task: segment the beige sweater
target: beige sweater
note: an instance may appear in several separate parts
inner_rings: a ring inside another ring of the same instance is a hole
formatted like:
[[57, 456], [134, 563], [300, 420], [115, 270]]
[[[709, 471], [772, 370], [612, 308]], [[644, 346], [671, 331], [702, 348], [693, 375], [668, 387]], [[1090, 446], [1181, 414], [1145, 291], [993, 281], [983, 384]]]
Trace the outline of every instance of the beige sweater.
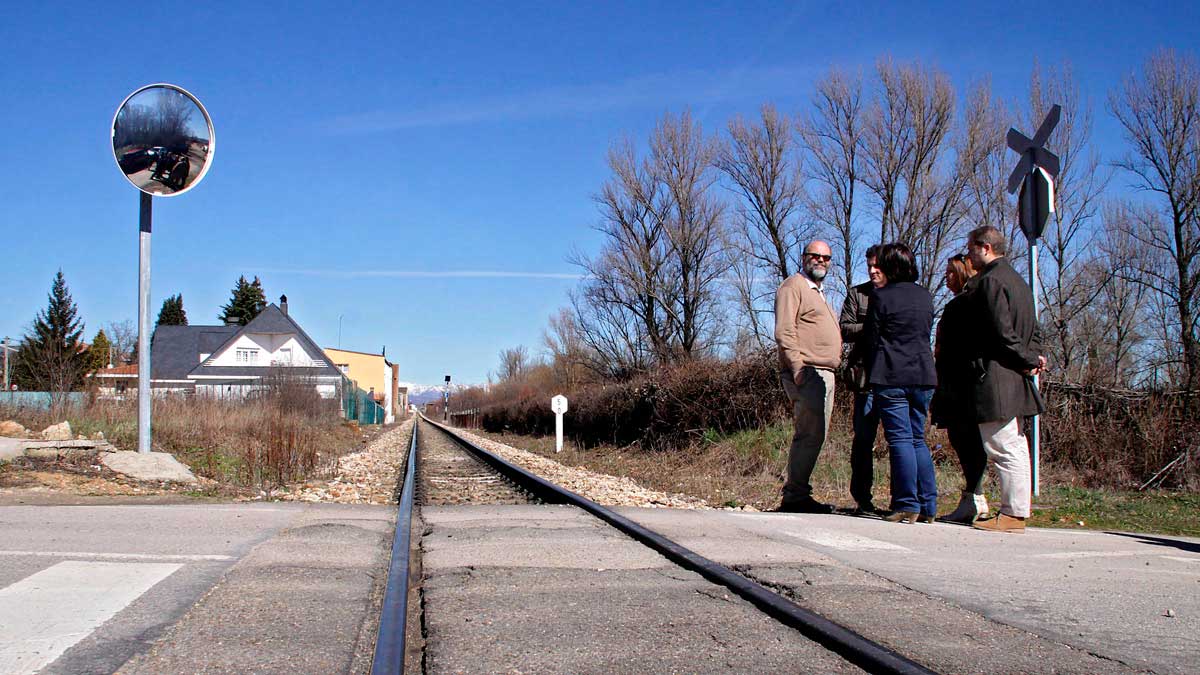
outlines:
[[790, 372], [794, 377], [805, 365], [835, 370], [841, 362], [842, 341], [837, 320], [833, 312], [816, 289], [812, 288], [807, 277], [799, 272], [786, 279], [777, 291], [775, 306], [775, 336], [777, 344], [781, 371]]

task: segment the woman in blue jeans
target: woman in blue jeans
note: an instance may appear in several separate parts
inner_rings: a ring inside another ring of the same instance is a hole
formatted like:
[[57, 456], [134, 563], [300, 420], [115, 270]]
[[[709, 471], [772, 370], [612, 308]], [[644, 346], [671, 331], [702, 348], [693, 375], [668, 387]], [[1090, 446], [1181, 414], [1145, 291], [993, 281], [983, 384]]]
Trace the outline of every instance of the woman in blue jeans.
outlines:
[[876, 289], [870, 301], [864, 332], [865, 345], [869, 351], [867, 361], [875, 408], [878, 413], [889, 449], [891, 468], [891, 513], [884, 518], [893, 522], [933, 522], [937, 511], [936, 477], [930, 451], [925, 441], [925, 429], [928, 407], [937, 381], [930, 341], [934, 312], [932, 295], [915, 281], [919, 273], [911, 249], [901, 243], [891, 243], [880, 247], [877, 264], [885, 279], [885, 286]]

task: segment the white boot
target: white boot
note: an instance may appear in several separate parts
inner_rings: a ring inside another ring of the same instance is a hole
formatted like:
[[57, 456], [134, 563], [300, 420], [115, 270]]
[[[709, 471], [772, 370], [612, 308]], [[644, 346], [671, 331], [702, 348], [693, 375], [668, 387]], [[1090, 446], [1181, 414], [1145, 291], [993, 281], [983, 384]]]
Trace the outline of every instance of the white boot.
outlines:
[[972, 524], [980, 515], [978, 508], [982, 499], [983, 513], [987, 513], [987, 508], [986, 499], [981, 495], [976, 495], [971, 492], [964, 491], [960, 497], [960, 501], [954, 511], [944, 516], [940, 519], [945, 521], [968, 524]]

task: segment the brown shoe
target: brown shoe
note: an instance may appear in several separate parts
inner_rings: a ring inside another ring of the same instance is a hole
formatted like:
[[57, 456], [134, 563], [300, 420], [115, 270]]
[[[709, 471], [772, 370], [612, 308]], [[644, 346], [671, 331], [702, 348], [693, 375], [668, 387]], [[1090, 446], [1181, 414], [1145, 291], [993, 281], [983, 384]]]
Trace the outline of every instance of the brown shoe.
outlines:
[[890, 522], [894, 522], [910, 524], [915, 522], [920, 514], [915, 512], [894, 511], [883, 517], [883, 520]]
[[972, 525], [976, 529], [990, 531], [1012, 533], [1025, 533], [1025, 518], [1021, 518], [1001, 513], [995, 517], [984, 520], [977, 521]]

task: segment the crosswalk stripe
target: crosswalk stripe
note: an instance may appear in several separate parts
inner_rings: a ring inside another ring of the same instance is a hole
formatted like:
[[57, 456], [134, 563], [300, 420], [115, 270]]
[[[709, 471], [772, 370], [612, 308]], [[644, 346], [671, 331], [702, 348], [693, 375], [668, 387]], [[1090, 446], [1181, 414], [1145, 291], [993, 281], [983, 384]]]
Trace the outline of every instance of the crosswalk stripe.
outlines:
[[815, 544], [841, 550], [854, 551], [882, 550], [899, 551], [909, 551], [906, 547], [888, 542], [857, 535], [813, 528], [802, 531], [783, 531], [783, 534], [797, 538], [803, 539]]
[[0, 590], [0, 651], [0, 673], [16, 675], [32, 674], [54, 660], [156, 584], [184, 566], [176, 563], [131, 563], [80, 561], [63, 561]]
[[230, 561], [236, 559], [232, 556], [212, 554], [152, 554], [58, 551], [38, 551], [0, 550], [0, 556], [33, 557], [49, 557], [79, 559], [115, 559], [119, 560], [172, 561], [202, 562], [207, 561]]

